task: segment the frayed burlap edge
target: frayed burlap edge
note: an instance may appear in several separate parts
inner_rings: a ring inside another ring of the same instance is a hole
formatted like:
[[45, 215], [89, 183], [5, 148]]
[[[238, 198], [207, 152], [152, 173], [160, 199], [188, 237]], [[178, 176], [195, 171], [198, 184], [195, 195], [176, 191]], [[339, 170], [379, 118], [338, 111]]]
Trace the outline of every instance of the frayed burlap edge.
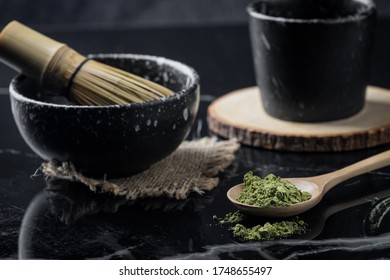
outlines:
[[130, 200], [147, 197], [159, 197], [164, 196], [177, 199], [185, 199], [192, 191], [201, 194], [216, 187], [219, 182], [218, 173], [222, 171], [231, 164], [235, 157], [234, 153], [239, 149], [240, 145], [236, 139], [232, 139], [224, 141], [218, 141], [214, 138], [205, 137], [197, 140], [183, 142], [176, 151], [165, 159], [155, 164], [149, 169], [139, 174], [126, 178], [111, 180], [100, 180], [87, 177], [77, 171], [73, 164], [68, 162], [59, 163], [47, 162], [42, 164], [41, 169], [44, 175], [48, 178], [54, 178], [72, 181], [80, 182], [86, 185], [94, 192], [98, 191], [109, 192], [119, 196], [124, 196]]

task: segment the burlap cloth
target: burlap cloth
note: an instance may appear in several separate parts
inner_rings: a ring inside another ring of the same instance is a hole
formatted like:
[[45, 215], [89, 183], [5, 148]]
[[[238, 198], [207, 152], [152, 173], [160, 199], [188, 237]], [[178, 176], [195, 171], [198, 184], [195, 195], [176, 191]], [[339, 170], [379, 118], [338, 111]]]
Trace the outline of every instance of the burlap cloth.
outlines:
[[163, 196], [180, 200], [186, 198], [192, 191], [201, 194], [205, 191], [213, 189], [217, 186], [219, 181], [218, 174], [231, 164], [235, 157], [234, 154], [240, 146], [235, 138], [227, 141], [218, 141], [214, 138], [203, 138], [192, 141], [184, 141], [173, 154], [153, 165], [147, 170], [139, 174], [126, 178], [111, 180], [100, 180], [87, 177], [77, 172], [73, 165], [67, 162], [59, 163], [48, 162], [42, 164], [41, 170], [46, 177], [80, 182], [86, 185], [93, 191], [98, 191], [109, 192], [119, 196], [124, 196], [130, 200], [134, 200], [138, 198], [153, 197], [159, 197]]

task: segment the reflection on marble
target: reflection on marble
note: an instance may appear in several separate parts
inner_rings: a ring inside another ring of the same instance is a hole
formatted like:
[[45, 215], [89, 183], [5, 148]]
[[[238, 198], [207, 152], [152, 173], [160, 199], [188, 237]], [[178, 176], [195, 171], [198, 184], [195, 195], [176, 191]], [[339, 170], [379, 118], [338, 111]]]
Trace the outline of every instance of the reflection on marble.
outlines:
[[[232, 237], [226, 227], [217, 225], [211, 218], [209, 208], [214, 202], [213, 196], [194, 196], [185, 201], [161, 200], [150, 199], [134, 203], [105, 193], [97, 194], [90, 192], [83, 184], [57, 180], [47, 182], [47, 189], [41, 192], [33, 199], [24, 216], [19, 236], [19, 259], [41, 258], [50, 259], [182, 259], [291, 259], [336, 258], [388, 258], [390, 246], [390, 228], [387, 222], [379, 223], [376, 234], [372, 232], [367, 237], [363, 232], [351, 238], [322, 238], [324, 228], [329, 227], [328, 220], [348, 210], [361, 212], [366, 216], [373, 215], [380, 204], [382, 210], [380, 215], [383, 222], [386, 218], [384, 214], [389, 211], [389, 206], [378, 203], [390, 200], [390, 186], [387, 184], [376, 187], [379, 191], [350, 199], [335, 201], [315, 208], [309, 213], [304, 214], [300, 217], [309, 224], [309, 230], [307, 234], [290, 239], [258, 242], [243, 242]], [[262, 223], [258, 218], [248, 217], [248, 224]], [[207, 239], [210, 234], [216, 237], [214, 243]], [[203, 214], [210, 215], [209, 223], [204, 222], [205, 218]], [[359, 220], [362, 229], [367, 219]]]
[[[79, 183], [57, 180], [48, 180], [47, 189], [41, 192], [33, 199], [28, 208], [22, 222], [19, 239], [19, 259], [46, 258], [73, 259], [102, 259], [123, 258], [127, 259], [146, 258], [158, 258], [168, 255], [173, 255], [182, 251], [191, 250], [200, 242], [201, 236], [198, 226], [200, 222], [200, 214], [205, 206], [213, 202], [213, 196], [201, 196], [195, 195], [192, 199], [179, 201], [171, 199], [145, 199], [135, 202], [128, 201], [123, 198], [104, 193], [93, 193], [85, 186]], [[188, 220], [187, 224], [182, 224], [184, 220]]]
[[90, 216], [100, 212], [115, 213], [117, 212], [120, 206], [126, 203], [126, 199], [121, 197], [116, 197], [112, 195], [104, 193], [100, 194], [94, 194], [84, 185], [80, 183], [54, 179], [47, 179], [47, 187], [43, 194], [47, 199], [48, 206], [51, 214], [57, 217], [64, 224], [69, 225], [73, 224], [85, 216]]
[[[178, 200], [164, 197], [158, 198], [144, 198], [136, 201], [128, 200], [124, 197], [111, 194], [106, 192], [96, 193], [90, 191], [90, 189], [81, 183], [68, 181], [59, 179], [49, 179], [46, 180], [47, 187], [44, 192], [49, 206], [50, 213], [58, 218], [62, 222], [67, 225], [71, 225], [80, 219], [86, 216], [91, 216], [100, 213], [116, 213], [121, 206], [135, 206], [146, 211], [155, 210], [165, 212], [171, 212], [185, 209], [188, 203], [194, 203], [189, 200]], [[201, 211], [202, 204], [198, 203], [194, 206], [189, 207], [196, 212]], [[211, 204], [212, 198], [210, 197], [204, 201]]]
[[[17, 258], [17, 243], [21, 221], [25, 212], [25, 206], [30, 202], [30, 195], [36, 193], [39, 184], [35, 181], [31, 180], [30, 175], [39, 167], [40, 161], [36, 155], [17, 147], [13, 148], [5, 148], [4, 145], [0, 147], [0, 259], [13, 259]], [[30, 174], [25, 174], [22, 170], [28, 166], [32, 167]], [[17, 187], [21, 185], [25, 186], [22, 190]], [[4, 136], [0, 135], [0, 143]], [[0, 101], [5, 101], [1, 99]]]
[[388, 213], [390, 212], [390, 197], [387, 197], [383, 199], [380, 198], [383, 198], [379, 195], [375, 197], [375, 203], [373, 203], [373, 206], [371, 210], [368, 214], [366, 219], [364, 221], [365, 228], [366, 230], [366, 234], [371, 235], [375, 235], [380, 234], [382, 228], [383, 229], [383, 224], [388, 224], [385, 221]]
[[[341, 211], [361, 205], [368, 204], [372, 209], [370, 210], [368, 215], [372, 217], [377, 217], [377, 214], [370, 214], [376, 208], [372, 206], [376, 200], [380, 199], [389, 200], [390, 198], [390, 185], [386, 187], [381, 191], [363, 196], [358, 198], [346, 200], [341, 202], [335, 203], [329, 203], [328, 205], [318, 208], [313, 211], [312, 215], [308, 216], [307, 213], [303, 215], [309, 223], [309, 232], [302, 237], [308, 239], [313, 239], [320, 235], [329, 217]], [[387, 204], [387, 210], [384, 209], [385, 207], [382, 208], [383, 211], [390, 211], [390, 206]], [[368, 224], [367, 219], [362, 220], [362, 225]], [[379, 229], [381, 225], [378, 222], [377, 227]]]

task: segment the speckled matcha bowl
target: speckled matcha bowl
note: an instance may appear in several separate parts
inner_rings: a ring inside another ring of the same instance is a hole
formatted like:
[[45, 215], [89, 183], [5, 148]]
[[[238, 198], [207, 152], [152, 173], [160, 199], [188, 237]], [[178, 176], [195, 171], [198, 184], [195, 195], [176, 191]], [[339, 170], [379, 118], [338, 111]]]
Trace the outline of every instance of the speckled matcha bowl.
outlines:
[[24, 76], [20, 75], [14, 78], [10, 85], [10, 95], [13, 115], [18, 128], [22, 136], [31, 149], [46, 161], [53, 160], [64, 162], [72, 162], [79, 171], [86, 175], [97, 177], [122, 177], [137, 173], [148, 168], [152, 164], [171, 154], [187, 136], [197, 113], [199, 104], [199, 78], [197, 73], [191, 68], [181, 63], [160, 57], [128, 54], [102, 54], [90, 56], [95, 59], [147, 78], [168, 87], [176, 93], [172, 96], [166, 98], [144, 103], [108, 106], [84, 106], [71, 104], [64, 99], [46, 94], [42, 94], [37, 84]]

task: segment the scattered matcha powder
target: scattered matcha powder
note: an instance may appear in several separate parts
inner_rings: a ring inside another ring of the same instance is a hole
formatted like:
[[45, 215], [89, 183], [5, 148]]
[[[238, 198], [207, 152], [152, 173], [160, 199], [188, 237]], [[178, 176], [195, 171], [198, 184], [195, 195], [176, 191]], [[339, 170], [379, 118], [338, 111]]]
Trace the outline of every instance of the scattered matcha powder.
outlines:
[[[252, 171], [250, 171], [244, 175], [244, 183], [245, 187], [238, 198], [238, 201], [246, 204], [263, 207], [269, 207], [286, 206], [305, 201], [311, 198], [311, 193], [301, 191], [290, 182], [272, 174], [267, 175], [264, 179], [254, 175]], [[283, 221], [271, 223], [267, 222], [263, 225], [257, 225], [253, 227], [246, 227], [240, 223], [247, 216], [238, 210], [237, 212], [227, 214], [224, 218], [218, 218], [215, 214], [213, 217], [220, 225], [229, 224], [235, 224], [228, 229], [232, 231], [234, 236], [249, 241], [270, 240], [287, 237], [297, 234], [301, 234], [307, 232], [307, 225], [304, 221], [297, 218], [289, 221]]]
[[288, 237], [297, 234], [305, 233], [307, 229], [307, 226], [305, 222], [301, 220], [294, 220], [290, 221], [284, 221], [272, 223], [267, 222], [263, 225], [257, 225], [251, 228], [248, 228], [239, 223], [232, 227], [230, 229], [235, 237], [241, 238], [245, 240], [250, 241], [271, 240], [279, 238]]
[[242, 212], [238, 211], [232, 213], [228, 213], [224, 218], [218, 218], [215, 214], [213, 217], [214, 220], [218, 222], [218, 224], [222, 225], [225, 224], [232, 224], [241, 222], [246, 216]]
[[228, 213], [224, 218], [220, 218], [215, 215], [214, 214], [213, 219], [221, 225], [230, 224], [234, 224], [229, 229], [235, 237], [240, 238], [247, 241], [251, 241], [272, 240], [279, 238], [285, 238], [293, 235], [305, 233], [307, 230], [307, 225], [304, 221], [297, 218], [293, 220], [289, 221], [285, 221], [270, 223], [268, 222], [263, 225], [257, 225], [253, 227], [246, 227], [240, 223], [247, 217], [243, 212], [237, 211], [232, 213]]
[[236, 201], [247, 204], [261, 207], [278, 206], [287, 206], [308, 200], [311, 196], [311, 193], [301, 191], [294, 185], [286, 180], [272, 174], [267, 175], [264, 179], [254, 175], [252, 171], [250, 171], [244, 175], [244, 180], [243, 180], [245, 187]]

